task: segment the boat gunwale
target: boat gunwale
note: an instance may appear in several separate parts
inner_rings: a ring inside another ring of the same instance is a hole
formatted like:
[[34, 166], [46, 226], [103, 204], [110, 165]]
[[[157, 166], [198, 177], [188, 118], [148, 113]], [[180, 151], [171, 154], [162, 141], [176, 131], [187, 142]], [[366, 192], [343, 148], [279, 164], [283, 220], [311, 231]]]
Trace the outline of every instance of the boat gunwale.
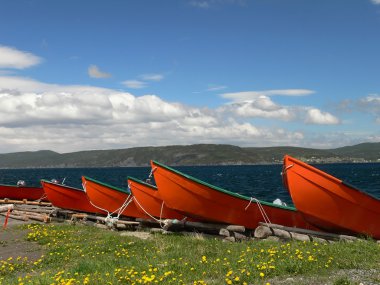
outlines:
[[42, 186], [28, 186], [30, 185], [21, 186], [6, 184], [0, 184], [0, 187], [4, 186], [5, 187], [17, 188], [22, 189], [22, 188], [31, 189], [31, 188], [36, 189], [42, 189]]
[[82, 189], [66, 185], [52, 182], [44, 179], [40, 179], [41, 183], [44, 183], [52, 185], [56, 185], [62, 188], [68, 188], [72, 190], [81, 191], [79, 192], [84, 192], [84, 189]]
[[[127, 180], [132, 180], [134, 182], [141, 184], [150, 188], [154, 191], [158, 191], [158, 188], [157, 187], [153, 185], [148, 183], [136, 178], [129, 176], [128, 175]], [[131, 190], [133, 193], [132, 189]]]
[[[353, 191], [355, 191], [362, 195], [375, 200], [375, 201], [380, 202], [380, 198], [378, 198], [369, 193], [365, 192], [365, 191], [358, 188], [345, 181], [338, 178], [313, 166], [302, 161], [289, 155], [285, 155], [284, 160], [288, 159], [288, 160], [293, 162], [296, 163], [302, 167], [306, 168], [309, 171], [319, 174], [324, 177], [329, 179], [330, 180], [335, 180], [334, 183], [338, 184], [340, 183], [345, 186], [349, 189]], [[329, 192], [333, 192], [327, 189], [325, 189]], [[330, 179], [330, 177], [334, 178], [335, 179]], [[289, 189], [288, 190], [290, 193]]]
[[103, 182], [97, 180], [83, 175], [84, 179], [94, 183], [98, 184], [102, 186], [104, 186], [113, 190], [121, 192], [125, 194], [131, 194], [131, 192], [125, 189], [120, 188]]
[[[152, 164], [155, 164], [166, 169], [167, 170], [183, 177], [191, 181], [193, 181], [200, 184], [227, 195], [229, 195], [233, 197], [245, 200], [253, 203], [257, 203], [254, 199], [252, 202], [252, 197], [245, 196], [241, 194], [232, 192], [228, 190], [222, 188], [208, 183], [191, 176], [192, 175], [185, 174], [179, 171], [168, 166], [162, 164], [154, 160], [151, 160]], [[280, 205], [261, 200], [257, 199], [258, 200], [260, 204], [272, 207], [293, 211], [297, 211], [295, 207], [287, 206]]]

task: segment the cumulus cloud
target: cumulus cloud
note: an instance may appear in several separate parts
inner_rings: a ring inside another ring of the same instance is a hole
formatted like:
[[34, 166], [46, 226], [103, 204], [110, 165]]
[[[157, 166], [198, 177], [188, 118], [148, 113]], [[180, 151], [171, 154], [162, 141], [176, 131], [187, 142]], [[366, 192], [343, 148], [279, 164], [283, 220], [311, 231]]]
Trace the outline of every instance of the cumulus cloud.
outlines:
[[102, 71], [95, 65], [91, 65], [90, 67], [89, 65], [88, 72], [89, 76], [93, 78], [107, 78], [111, 77], [111, 74]]
[[321, 110], [314, 108], [312, 108], [307, 110], [305, 122], [309, 124], [313, 124], [330, 125], [334, 125], [339, 123], [339, 119], [331, 114], [326, 112], [322, 112]]
[[294, 114], [290, 110], [285, 107], [276, 104], [268, 97], [262, 95], [254, 99], [241, 102], [235, 102], [226, 105], [220, 108], [222, 110], [231, 113], [233, 113], [239, 116], [248, 118], [249, 117], [256, 117], [267, 118], [278, 119], [286, 121], [290, 120], [294, 118]]
[[[207, 143], [227, 143], [239, 145], [268, 145], [289, 144], [289, 140], [294, 144], [303, 140], [303, 133], [299, 131], [290, 131], [280, 128], [267, 128], [255, 126], [249, 121], [240, 120], [241, 116], [236, 116], [229, 110], [202, 108], [197, 108], [174, 102], [167, 102], [155, 95], [135, 96], [131, 93], [102, 88], [87, 86], [67, 86], [43, 83], [26, 78], [0, 76], [0, 152], [9, 152], [13, 151], [47, 149], [63, 152], [90, 149], [120, 148], [149, 145], [161, 145]], [[256, 103], [257, 107], [270, 112], [279, 108], [275, 103], [264, 100]]]
[[372, 0], [370, 1], [374, 4], [380, 4], [380, 0]]
[[23, 69], [31, 67], [40, 63], [41, 63], [42, 59], [41, 58], [30, 53], [29, 52], [21, 51], [17, 49], [10, 47], [0, 45], [0, 68], [19, 69]]
[[289, 89], [285, 90], [254, 91], [233, 93], [226, 93], [221, 95], [222, 97], [233, 100], [219, 109], [225, 112], [232, 113], [238, 116], [248, 118], [257, 118], [275, 119], [285, 121], [303, 121], [308, 124], [313, 124], [324, 125], [329, 124], [331, 125], [340, 123], [339, 119], [330, 113], [324, 112], [318, 109], [305, 106], [283, 106], [275, 103], [270, 96], [280, 95], [283, 96], [305, 96], [314, 93], [314, 91], [305, 89]]

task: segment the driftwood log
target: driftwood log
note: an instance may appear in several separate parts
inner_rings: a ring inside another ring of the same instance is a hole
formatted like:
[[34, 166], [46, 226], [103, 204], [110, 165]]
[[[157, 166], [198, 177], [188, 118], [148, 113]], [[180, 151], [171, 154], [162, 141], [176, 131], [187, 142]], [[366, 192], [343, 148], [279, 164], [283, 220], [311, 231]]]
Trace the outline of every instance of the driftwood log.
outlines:
[[250, 233], [249, 231], [247, 232], [244, 226], [236, 225], [229, 225], [225, 227], [221, 229], [220, 228], [219, 235], [224, 237], [223, 241], [233, 242], [240, 241], [244, 241], [249, 240]]
[[[23, 215], [10, 214], [9, 213], [8, 218], [13, 219], [24, 221], [28, 221], [30, 219], [27, 216]], [[7, 213], [0, 213], [1, 216], [7, 216]]]
[[0, 213], [7, 212], [10, 210], [13, 210], [14, 209], [14, 205], [12, 204], [5, 204], [7, 205], [0, 206]]
[[272, 236], [278, 237], [281, 240], [288, 240], [292, 239], [302, 241], [314, 241], [318, 242], [339, 241], [344, 241], [348, 242], [353, 241], [358, 239], [357, 237], [345, 235], [341, 235], [330, 233], [316, 231], [304, 229], [282, 226], [282, 225], [261, 223], [255, 230], [254, 233], [254, 237], [258, 239], [266, 239]]
[[33, 201], [29, 201], [25, 199], [23, 200], [13, 200], [5, 198], [0, 200], [0, 204], [20, 204], [33, 205], [46, 206], [50, 206], [53, 205], [49, 202]]
[[135, 220], [140, 222], [140, 227], [144, 228], [150, 228], [151, 233], [161, 233], [166, 234], [176, 232], [181, 232], [182, 234], [191, 233], [201, 234], [201, 235], [206, 237], [221, 238], [226, 241], [230, 241], [231, 242], [248, 240], [251, 232], [247, 232], [245, 226], [202, 222], [185, 221], [166, 219], [159, 222], [154, 220], [137, 219]]
[[[139, 219], [112, 219], [102, 216], [57, 208], [46, 202], [26, 201], [3, 199], [0, 203], [5, 205], [0, 205], [0, 215], [4, 216], [8, 215], [9, 218], [25, 221], [32, 220], [38, 221], [46, 223], [53, 221], [65, 221], [73, 223], [79, 221], [85, 224], [95, 224], [96, 227], [117, 230], [135, 230], [139, 228], [150, 228], [152, 232], [160, 232], [165, 234], [169, 234], [175, 232], [185, 234], [199, 234], [205, 237], [217, 237], [229, 242], [243, 241], [250, 240], [252, 235], [256, 239], [262, 240], [287, 241], [285, 240], [313, 241], [321, 243], [336, 241], [344, 241], [349, 242], [357, 240], [357, 237], [290, 227], [274, 224], [260, 223], [258, 227], [253, 232], [240, 225], [229, 225], [225, 224], [189, 221], [185, 220], [167, 219], [159, 221], [155, 220]], [[7, 213], [9, 209], [12, 213]]]

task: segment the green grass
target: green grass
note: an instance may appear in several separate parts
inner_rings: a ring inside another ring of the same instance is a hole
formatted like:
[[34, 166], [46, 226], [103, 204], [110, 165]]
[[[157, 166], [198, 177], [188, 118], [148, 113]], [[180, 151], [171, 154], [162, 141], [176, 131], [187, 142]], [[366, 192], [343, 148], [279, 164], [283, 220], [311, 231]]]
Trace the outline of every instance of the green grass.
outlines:
[[[0, 284], [145, 284], [266, 284], [282, 278], [294, 277], [315, 278], [330, 276], [340, 270], [357, 269], [366, 270], [380, 268], [380, 246], [372, 241], [362, 241], [351, 243], [320, 244], [311, 242], [291, 242], [287, 243], [263, 242], [224, 243], [217, 239], [204, 239], [177, 235], [169, 236], [156, 234], [146, 241], [134, 237], [122, 236], [117, 232], [102, 230], [94, 227], [79, 225], [38, 225], [27, 225], [28, 234], [26, 238], [31, 242], [38, 242], [44, 250], [43, 257], [31, 263], [15, 257], [11, 260], [0, 261]], [[347, 278], [337, 276], [333, 284], [357, 284]]]

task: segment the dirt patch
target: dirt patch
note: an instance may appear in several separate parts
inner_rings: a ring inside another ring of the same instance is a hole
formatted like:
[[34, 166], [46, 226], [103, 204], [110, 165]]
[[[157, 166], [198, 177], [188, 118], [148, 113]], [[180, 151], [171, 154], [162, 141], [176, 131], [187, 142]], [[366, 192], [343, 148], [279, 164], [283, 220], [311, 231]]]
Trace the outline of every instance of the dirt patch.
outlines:
[[37, 244], [37, 243], [26, 241], [26, 236], [28, 231], [19, 227], [13, 226], [9, 226], [6, 230], [0, 229], [0, 260], [6, 260], [11, 257], [15, 259], [18, 257], [27, 257], [27, 261], [34, 261], [40, 259], [44, 253], [42, 247]]
[[376, 269], [343, 269], [332, 272], [328, 275], [312, 276], [306, 276], [284, 277], [280, 278], [278, 277], [269, 280], [270, 284], [277, 285], [291, 285], [296, 284], [325, 285], [344, 284], [367, 285], [376, 285], [380, 284], [380, 270]]
[[130, 232], [126, 231], [119, 234], [122, 236], [130, 236], [139, 238], [143, 240], [145, 240], [151, 237], [150, 233], [148, 232], [140, 232], [138, 231], [134, 232]]

